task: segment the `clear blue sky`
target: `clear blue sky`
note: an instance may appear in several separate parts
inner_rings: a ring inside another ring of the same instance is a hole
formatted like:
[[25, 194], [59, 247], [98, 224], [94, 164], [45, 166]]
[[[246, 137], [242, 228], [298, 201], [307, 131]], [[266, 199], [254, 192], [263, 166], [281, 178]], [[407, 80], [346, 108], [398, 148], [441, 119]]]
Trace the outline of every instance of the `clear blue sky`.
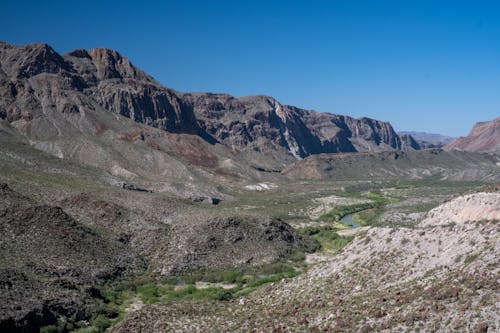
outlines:
[[357, 117], [366, 116], [390, 121], [397, 130], [413, 130], [435, 132], [454, 136], [466, 135], [475, 122], [492, 119], [500, 115], [500, 1], [424, 1], [345, 0], [339, 1], [250, 0], [176, 1], [44, 1], [0, 0], [0, 40], [16, 44], [47, 42], [62, 54], [77, 48], [106, 47], [116, 49], [163, 84], [181, 91], [225, 92], [238, 96], [260, 94], [273, 96], [283, 103], [319, 111], [351, 115]]

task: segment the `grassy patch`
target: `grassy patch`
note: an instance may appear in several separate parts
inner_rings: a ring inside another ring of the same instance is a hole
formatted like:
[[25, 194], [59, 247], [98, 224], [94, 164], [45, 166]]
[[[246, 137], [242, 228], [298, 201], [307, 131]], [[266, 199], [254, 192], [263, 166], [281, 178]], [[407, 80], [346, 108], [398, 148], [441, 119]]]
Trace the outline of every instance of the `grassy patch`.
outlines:
[[362, 226], [371, 224], [382, 214], [383, 210], [382, 206], [372, 208], [361, 211], [353, 215], [353, 222], [354, 222]]
[[321, 250], [331, 253], [335, 253], [339, 251], [343, 248], [350, 242], [354, 239], [354, 236], [340, 236], [333, 227], [328, 226], [326, 227], [307, 227], [298, 231], [303, 234], [314, 237], [321, 245]]
[[[350, 193], [346, 196], [350, 197], [362, 199], [367, 199], [371, 201], [369, 202], [347, 205], [340, 205], [335, 207], [334, 209], [327, 213], [322, 215], [318, 218], [320, 221], [331, 222], [341, 221], [340, 220], [347, 215], [356, 213], [372, 209], [378, 208], [386, 204], [389, 200], [383, 196], [383, 194], [378, 190], [368, 192], [360, 193]], [[367, 215], [366, 219], [370, 218]]]

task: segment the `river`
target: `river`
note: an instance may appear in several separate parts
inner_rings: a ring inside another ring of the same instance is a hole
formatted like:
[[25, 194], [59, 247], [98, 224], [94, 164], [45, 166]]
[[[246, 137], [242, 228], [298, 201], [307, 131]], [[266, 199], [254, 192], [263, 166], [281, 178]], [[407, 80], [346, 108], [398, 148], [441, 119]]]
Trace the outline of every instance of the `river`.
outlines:
[[350, 227], [351, 228], [359, 228], [360, 226], [359, 224], [353, 221], [353, 215], [355, 214], [349, 214], [345, 216], [340, 220], [341, 223]]

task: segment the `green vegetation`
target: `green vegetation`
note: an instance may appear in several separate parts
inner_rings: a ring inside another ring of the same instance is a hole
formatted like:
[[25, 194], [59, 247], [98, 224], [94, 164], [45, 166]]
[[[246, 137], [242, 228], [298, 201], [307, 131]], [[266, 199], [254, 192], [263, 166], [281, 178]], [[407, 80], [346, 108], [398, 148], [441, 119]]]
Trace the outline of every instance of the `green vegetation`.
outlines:
[[322, 221], [328, 222], [332, 222], [339, 221], [347, 215], [375, 207], [375, 204], [370, 202], [371, 203], [364, 203], [348, 205], [339, 205], [329, 212], [320, 216], [318, 219]]
[[333, 227], [327, 226], [325, 227], [307, 227], [300, 230], [302, 234], [314, 237], [320, 244], [323, 251], [330, 253], [335, 253], [339, 251], [343, 248], [354, 239], [354, 236], [340, 236]]
[[62, 329], [59, 327], [55, 325], [47, 325], [49, 326], [45, 326], [40, 329], [40, 333], [58, 333], [62, 332]]
[[340, 221], [344, 217], [350, 214], [356, 213], [372, 209], [378, 208], [386, 204], [389, 200], [383, 196], [383, 194], [378, 190], [365, 193], [350, 193], [345, 196], [354, 198], [367, 199], [371, 202], [360, 203], [348, 205], [341, 205], [337, 206], [329, 212], [320, 216], [317, 220], [328, 222], [333, 222]]
[[[108, 328], [122, 320], [125, 310], [136, 298], [147, 304], [151, 304], [159, 302], [192, 301], [210, 300], [215, 301], [225, 301], [250, 294], [261, 286], [270, 283], [297, 276], [300, 272], [295, 268], [296, 262], [277, 262], [256, 267], [249, 267], [236, 270], [201, 271], [181, 276], [172, 276], [160, 279], [148, 275], [144, 275], [131, 279], [112, 284], [106, 285], [95, 291], [95, 297], [96, 305], [90, 314], [90, 318], [87, 322], [71, 319], [60, 325], [52, 325], [43, 327], [40, 332], [53, 333], [67, 331], [72, 331], [80, 333], [103, 333]], [[205, 282], [206, 286], [202, 288], [196, 288], [196, 282]]]
[[357, 213], [353, 215], [353, 222], [363, 226], [364, 225], [369, 225], [373, 223], [383, 212], [383, 206], [378, 206], [380, 207], [369, 208], [371, 209], [366, 209]]

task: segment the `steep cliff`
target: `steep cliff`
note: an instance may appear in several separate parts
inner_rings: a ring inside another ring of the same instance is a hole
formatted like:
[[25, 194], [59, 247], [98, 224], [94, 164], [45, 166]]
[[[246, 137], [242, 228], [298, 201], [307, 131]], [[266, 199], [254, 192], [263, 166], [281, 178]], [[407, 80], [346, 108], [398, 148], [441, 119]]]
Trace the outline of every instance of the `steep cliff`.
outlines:
[[[346, 116], [315, 112], [281, 104], [273, 98], [265, 96], [254, 96], [238, 98], [225, 94], [195, 93], [181, 93], [163, 86], [135, 66], [126, 58], [113, 50], [98, 48], [87, 51], [80, 49], [61, 56], [46, 44], [30, 44], [23, 47], [0, 43], [0, 117], [7, 120], [19, 130], [35, 139], [58, 137], [67, 126], [60, 123], [70, 122], [73, 126], [99, 134], [108, 128], [109, 124], [91, 121], [97, 117], [90, 115], [103, 109], [121, 115], [141, 123], [175, 133], [197, 134], [210, 143], [220, 143], [237, 152], [248, 151], [260, 153], [283, 152], [296, 158], [302, 158], [312, 154], [346, 152], [396, 150], [401, 149], [401, 141], [389, 123], [367, 118], [356, 119]], [[74, 114], [85, 113], [87, 121], [76, 121]]]

